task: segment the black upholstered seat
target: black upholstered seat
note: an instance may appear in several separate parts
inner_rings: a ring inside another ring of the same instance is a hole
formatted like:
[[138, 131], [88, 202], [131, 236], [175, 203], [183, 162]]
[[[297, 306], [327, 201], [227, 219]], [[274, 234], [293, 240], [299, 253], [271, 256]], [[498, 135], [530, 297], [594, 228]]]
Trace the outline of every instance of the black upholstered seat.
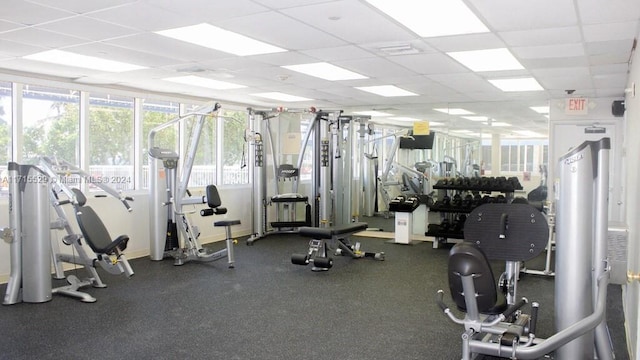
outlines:
[[86, 198], [82, 192], [77, 189], [73, 189], [77, 203], [75, 206], [76, 218], [82, 234], [86, 242], [96, 254], [106, 254], [108, 255], [122, 253], [126, 248], [130, 237], [126, 235], [119, 235], [116, 239], [112, 239], [104, 224], [98, 215], [90, 206], [86, 206]]
[[467, 242], [463, 242], [455, 245], [451, 250], [449, 256], [448, 267], [449, 285], [452, 297], [459, 310], [466, 312], [467, 306], [465, 301], [462, 277], [472, 276], [475, 289], [478, 311], [483, 314], [492, 315], [503, 313], [507, 308], [507, 304], [506, 299], [503, 293], [499, 291], [489, 262], [483, 251], [472, 243]]

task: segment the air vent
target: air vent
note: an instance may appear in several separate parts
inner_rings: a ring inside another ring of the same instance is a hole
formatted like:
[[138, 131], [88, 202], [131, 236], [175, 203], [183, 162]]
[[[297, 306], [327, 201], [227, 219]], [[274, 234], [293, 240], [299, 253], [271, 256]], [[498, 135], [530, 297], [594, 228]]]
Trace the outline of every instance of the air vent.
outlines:
[[414, 47], [410, 44], [403, 44], [401, 45], [387, 46], [379, 48], [379, 51], [389, 56], [406, 55], [416, 54], [420, 53], [420, 50]]

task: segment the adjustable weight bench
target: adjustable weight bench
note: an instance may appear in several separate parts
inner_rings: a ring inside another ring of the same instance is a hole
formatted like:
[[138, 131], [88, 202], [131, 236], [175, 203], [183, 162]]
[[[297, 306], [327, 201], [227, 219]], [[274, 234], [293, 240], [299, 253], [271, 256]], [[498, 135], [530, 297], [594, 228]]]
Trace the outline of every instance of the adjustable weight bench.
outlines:
[[[307, 254], [293, 254], [291, 258], [292, 263], [298, 265], [304, 265], [313, 264], [312, 271], [326, 271], [333, 266], [333, 259], [328, 256], [328, 248], [335, 248], [335, 255], [348, 255], [355, 259], [368, 257], [373, 259], [382, 261], [385, 257], [383, 252], [374, 253], [360, 250], [360, 243], [352, 244], [349, 241], [349, 236], [360, 231], [366, 230], [368, 223], [360, 222], [332, 227], [321, 228], [313, 227], [303, 227], [299, 228], [299, 235], [310, 238], [309, 247]], [[330, 242], [328, 245], [327, 240]]]

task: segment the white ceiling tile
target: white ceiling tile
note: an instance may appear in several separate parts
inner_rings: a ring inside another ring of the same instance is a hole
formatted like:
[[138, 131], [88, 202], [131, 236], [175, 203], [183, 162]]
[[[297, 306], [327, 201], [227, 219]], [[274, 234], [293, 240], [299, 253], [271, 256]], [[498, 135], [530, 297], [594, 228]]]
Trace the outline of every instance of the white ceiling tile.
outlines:
[[162, 56], [170, 55], [174, 58], [186, 61], [201, 61], [229, 57], [229, 54], [189, 43], [169, 38], [153, 33], [143, 33], [130, 36], [103, 41], [103, 43], [120, 47]]
[[299, 51], [302, 53], [322, 61], [330, 62], [338, 60], [346, 60], [372, 57], [373, 54], [359, 47], [352, 45], [343, 46], [324, 48], [318, 48], [303, 50]]
[[28, 2], [20, 0], [5, 0], [1, 2], [2, 10], [0, 16], [1, 18], [16, 23], [29, 26], [44, 22], [56, 20], [75, 15], [74, 13]]
[[41, 4], [53, 8], [62, 9], [79, 14], [110, 8], [138, 1], [139, 0], [103, 0], [97, 1], [75, 0], [31, 0], [31, 2]]
[[632, 38], [627, 40], [604, 41], [592, 42], [587, 42], [586, 45], [587, 55], [615, 54], [630, 54], [631, 49], [634, 45], [634, 41]]
[[427, 78], [459, 92], [476, 92], [487, 91], [491, 92], [496, 91], [496, 88], [480, 76], [474, 73], [470, 73], [447, 74], [439, 74], [427, 75]]
[[4, 40], [0, 37], [0, 48], [3, 53], [14, 56], [19, 57], [36, 53], [42, 51], [46, 50], [46, 48], [38, 46], [34, 46], [17, 42], [10, 41]]
[[638, 21], [631, 21], [633, 22], [614, 23], [590, 25], [584, 25], [583, 30], [584, 38], [586, 42], [610, 41], [626, 39], [634, 39], [638, 34]]
[[[97, 41], [129, 35], [131, 34], [133, 28], [124, 27], [95, 19], [82, 16], [75, 16], [77, 17], [63, 19], [58, 21], [50, 22], [37, 26], [36, 28], [50, 31], [76, 37]], [[78, 29], [82, 29], [82, 31], [78, 31]]]
[[318, 62], [318, 59], [308, 56], [299, 52], [287, 52], [283, 53], [278, 53], [259, 55], [252, 56], [252, 59], [258, 62], [267, 64], [272, 65], [280, 66], [302, 64]]
[[160, 7], [154, 6], [144, 2], [136, 2], [125, 5], [106, 9], [90, 13], [85, 16], [128, 27], [150, 31], [156, 31], [189, 25], [193, 25], [193, 21], [181, 16], [177, 16], [173, 13]]
[[606, 74], [598, 75], [594, 76], [593, 81], [596, 88], [624, 89], [626, 87], [627, 79], [627, 73], [621, 73], [619, 74]]
[[55, 33], [50, 31], [42, 30], [33, 27], [30, 27], [1, 34], [0, 35], [0, 39], [21, 43], [27, 45], [40, 46], [50, 48], [60, 48], [76, 44], [80, 42], [87, 42], [87, 40], [72, 36]]
[[293, 7], [297, 7], [307, 5], [326, 2], [331, 0], [252, 0], [255, 2], [263, 5], [268, 7], [272, 9], [284, 9]]
[[547, 58], [570, 57], [577, 57], [585, 55], [585, 50], [582, 43], [574, 43], [572, 44], [546, 45], [547, 46], [520, 47], [513, 47], [511, 50], [516, 57], [520, 59], [534, 59]]
[[593, 89], [593, 84], [590, 76], [553, 76], [551, 77], [535, 77], [538, 81], [544, 88], [549, 90], [552, 89]]
[[248, 0], [219, 1], [203, 0], [188, 0], [188, 2], [171, 0], [143, 0], [148, 3], [166, 9], [172, 13], [190, 20], [194, 24], [204, 22], [217, 25], [219, 21], [269, 11], [266, 7], [259, 5], [252, 1]]
[[531, 72], [537, 79], [543, 78], [566, 77], [587, 77], [591, 76], [590, 68], [586, 66], [581, 67], [559, 68], [548, 68], [531, 70]]
[[392, 76], [399, 77], [416, 75], [416, 73], [401, 66], [393, 63], [383, 58], [379, 57], [380, 58], [372, 58], [337, 61], [334, 64], [368, 77], [373, 78], [379, 78]]
[[324, 31], [336, 37], [352, 43], [369, 43], [391, 41], [409, 41], [417, 39], [417, 36], [391, 21], [370, 7], [355, 1], [344, 0], [305, 6], [303, 6], [282, 10], [283, 13]]
[[524, 67], [531, 70], [535, 69], [546, 68], [556, 68], [580, 66], [589, 66], [589, 61], [587, 56], [578, 56], [576, 57], [561, 57], [543, 58], [521, 59], [520, 63], [521, 62]]
[[387, 58], [388, 60], [403, 66], [419, 74], [435, 74], [460, 73], [469, 72], [469, 70], [458, 62], [446, 55], [438, 53], [432, 53], [430, 54], [402, 55], [398, 56], [391, 56]]
[[0, 68], [31, 73], [70, 78], [73, 78], [90, 75], [96, 73], [96, 71], [68, 66], [58, 65], [53, 65], [37, 61], [14, 59], [13, 59], [0, 62]]
[[576, 25], [578, 23], [577, 14], [575, 9], [573, 0], [547, 0], [525, 1], [499, 0], [485, 1], [487, 0], [470, 0], [471, 7], [477, 9], [479, 14], [486, 21], [485, 23], [491, 30], [500, 32], [505, 31], [563, 27]]
[[616, 64], [608, 64], [592, 66], [590, 67], [592, 75], [610, 74], [623, 73], [627, 73], [628, 69], [628, 63], [620, 63]]
[[578, 6], [580, 17], [583, 24], [598, 24], [608, 22], [614, 23], [631, 21], [640, 18], [640, 7], [637, 0], [607, 0], [606, 2], [601, 0], [581, 0], [575, 2]]
[[[311, 49], [321, 47], [332, 47], [346, 45], [344, 41], [328, 34], [288, 16], [272, 11], [248, 16], [221, 21], [215, 23], [221, 27], [264, 42], [291, 50]], [[269, 31], [265, 31], [265, 24], [277, 24], [277, 26], [270, 26]]]
[[517, 47], [518, 46], [536, 46], [578, 43], [582, 41], [582, 36], [580, 28], [577, 26], [568, 26], [570, 27], [554, 28], [530, 29], [524, 30], [499, 32], [498, 34], [505, 42], [509, 46]]
[[65, 49], [67, 51], [83, 55], [91, 56], [130, 63], [136, 65], [148, 67], [158, 67], [170, 65], [178, 62], [178, 60], [139, 51], [111, 45], [103, 43], [91, 43], [87, 44], [76, 46]]
[[428, 38], [423, 40], [431, 46], [443, 52], [475, 50], [498, 48], [505, 47], [505, 42], [495, 34], [491, 33], [482, 33], [478, 34], [474, 34], [453, 36]]
[[629, 60], [629, 53], [618, 52], [620, 53], [616, 53], [592, 55], [588, 57], [589, 64], [593, 66], [605, 65], [620, 64], [627, 64]]
[[24, 28], [26, 26], [12, 22], [0, 19], [0, 33], [7, 31], [15, 30], [20, 28]]

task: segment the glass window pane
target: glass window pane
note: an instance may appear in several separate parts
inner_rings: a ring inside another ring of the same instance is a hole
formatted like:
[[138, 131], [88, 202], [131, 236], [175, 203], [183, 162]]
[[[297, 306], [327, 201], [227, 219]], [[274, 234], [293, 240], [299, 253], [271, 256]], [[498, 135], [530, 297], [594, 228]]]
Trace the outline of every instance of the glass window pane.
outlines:
[[[199, 136], [198, 146], [195, 153], [193, 165], [189, 182], [189, 187], [203, 187], [212, 184], [216, 184], [216, 140], [217, 130], [216, 128], [219, 118], [211, 116], [205, 116]], [[185, 121], [185, 152], [188, 152], [189, 148], [194, 136], [193, 132], [193, 128], [202, 117], [198, 115], [192, 116]], [[186, 111], [186, 113], [191, 112], [200, 106], [191, 105]], [[181, 159], [185, 159], [187, 154], [182, 154]], [[184, 166], [181, 161], [180, 166]]]
[[0, 82], [0, 175], [3, 180], [0, 184], [0, 194], [4, 195], [8, 194], [7, 169], [7, 164], [12, 158], [12, 84], [8, 82]]
[[510, 146], [506, 145], [501, 145], [501, 155], [500, 153], [501, 165], [500, 170], [503, 171], [509, 171], [510, 153]]
[[57, 157], [65, 160], [72, 164], [79, 165], [79, 95], [77, 91], [29, 85], [25, 85], [22, 92], [23, 100], [23, 156], [22, 162], [29, 163], [36, 162], [39, 156]]
[[[89, 159], [91, 176], [98, 181], [107, 182], [109, 186], [119, 190], [126, 190], [133, 189], [133, 147], [133, 132], [134, 102], [133, 98], [103, 94], [91, 93], [89, 109]], [[89, 185], [89, 190], [96, 190], [96, 187]]]
[[224, 111], [223, 116], [223, 131], [222, 146], [223, 150], [222, 159], [223, 163], [222, 176], [222, 184], [246, 184], [250, 181], [248, 180], [247, 151], [247, 144], [244, 139], [245, 134], [245, 130], [248, 126], [246, 112], [242, 111]]
[[[149, 184], [149, 160], [148, 153], [149, 147], [148, 140], [149, 132], [155, 127], [177, 118], [179, 115], [179, 103], [144, 99], [142, 106], [142, 155], [141, 153], [143, 167], [142, 174], [142, 179], [141, 183], [143, 188], [148, 188]], [[178, 125], [176, 124], [157, 133], [154, 138], [154, 146], [162, 148], [168, 148], [178, 152]]]
[[525, 171], [529, 171], [529, 172], [533, 171], [534, 153], [534, 146], [532, 145], [527, 145], [526, 148], [526, 163], [525, 161], [526, 166], [524, 170]]

